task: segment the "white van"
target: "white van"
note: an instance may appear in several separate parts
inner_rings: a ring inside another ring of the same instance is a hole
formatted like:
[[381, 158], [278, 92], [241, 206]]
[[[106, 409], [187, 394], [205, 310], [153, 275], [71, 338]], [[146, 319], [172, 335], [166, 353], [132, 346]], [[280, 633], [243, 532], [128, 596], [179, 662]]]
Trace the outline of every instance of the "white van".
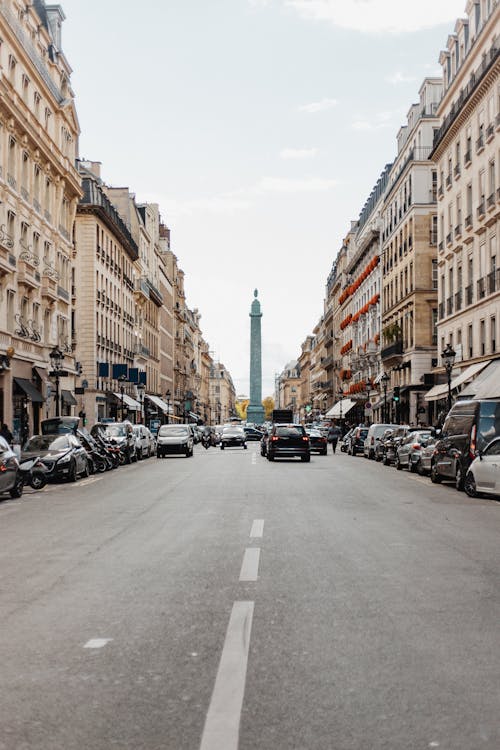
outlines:
[[369, 428], [367, 436], [364, 443], [363, 454], [366, 457], [370, 459], [374, 459], [376, 446], [379, 441], [382, 437], [386, 429], [392, 429], [399, 426], [395, 424], [386, 424], [378, 423], [376, 424], [372, 424]]

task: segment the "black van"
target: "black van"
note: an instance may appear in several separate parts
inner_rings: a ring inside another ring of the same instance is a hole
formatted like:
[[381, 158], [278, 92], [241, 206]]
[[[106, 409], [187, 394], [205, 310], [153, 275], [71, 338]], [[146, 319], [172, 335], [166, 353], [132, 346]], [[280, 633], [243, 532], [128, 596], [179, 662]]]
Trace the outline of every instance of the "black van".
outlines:
[[438, 483], [443, 479], [454, 480], [457, 489], [462, 490], [465, 476], [471, 463], [478, 454], [482, 450], [496, 437], [500, 436], [500, 399], [490, 399], [488, 400], [458, 400], [447, 415], [442, 431], [435, 443], [435, 450], [430, 473], [432, 483]]

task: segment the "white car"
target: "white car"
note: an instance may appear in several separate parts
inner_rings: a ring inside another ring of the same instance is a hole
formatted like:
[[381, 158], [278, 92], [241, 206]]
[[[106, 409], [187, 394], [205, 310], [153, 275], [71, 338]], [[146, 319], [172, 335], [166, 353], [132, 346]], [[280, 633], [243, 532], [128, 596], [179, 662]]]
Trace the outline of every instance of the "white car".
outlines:
[[467, 495], [471, 497], [476, 497], [483, 493], [487, 494], [500, 495], [500, 436], [490, 442], [479, 454], [472, 462], [467, 472], [464, 483], [464, 488]]
[[145, 425], [133, 425], [133, 431], [136, 442], [136, 454], [139, 459], [147, 458], [154, 455], [156, 447], [155, 444], [155, 440], [151, 432]]

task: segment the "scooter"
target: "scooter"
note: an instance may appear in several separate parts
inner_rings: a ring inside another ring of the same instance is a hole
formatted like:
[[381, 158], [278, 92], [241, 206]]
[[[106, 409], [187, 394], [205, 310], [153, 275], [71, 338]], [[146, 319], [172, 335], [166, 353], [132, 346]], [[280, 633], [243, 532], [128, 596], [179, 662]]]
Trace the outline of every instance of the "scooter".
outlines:
[[47, 483], [47, 468], [38, 456], [37, 458], [30, 459], [20, 462], [19, 467], [19, 472], [24, 486], [25, 485], [30, 485], [33, 489], [38, 490], [42, 489]]

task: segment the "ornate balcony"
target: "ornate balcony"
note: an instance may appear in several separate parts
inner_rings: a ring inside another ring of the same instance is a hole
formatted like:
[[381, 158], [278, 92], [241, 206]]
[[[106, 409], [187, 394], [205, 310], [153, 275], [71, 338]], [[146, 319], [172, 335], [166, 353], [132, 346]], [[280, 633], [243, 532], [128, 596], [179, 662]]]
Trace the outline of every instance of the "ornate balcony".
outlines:
[[402, 339], [400, 339], [382, 348], [381, 353], [381, 357], [383, 361], [388, 360], [396, 357], [399, 358], [403, 353], [403, 343]]

